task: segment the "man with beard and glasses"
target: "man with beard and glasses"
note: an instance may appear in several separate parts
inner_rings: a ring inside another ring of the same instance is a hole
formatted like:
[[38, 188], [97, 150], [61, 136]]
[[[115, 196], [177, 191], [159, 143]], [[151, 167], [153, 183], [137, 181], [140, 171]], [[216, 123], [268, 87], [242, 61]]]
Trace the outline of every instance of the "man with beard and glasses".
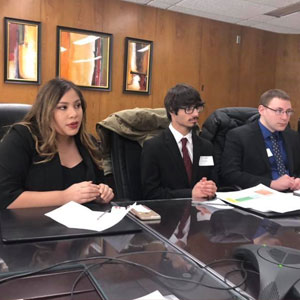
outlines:
[[204, 103], [201, 99], [199, 92], [192, 87], [186, 84], [178, 84], [168, 91], [164, 101], [168, 118], [171, 122], [168, 128], [164, 130], [161, 134], [145, 142], [143, 147], [141, 161], [141, 170], [143, 197], [145, 199], [192, 198], [210, 198], [214, 197], [217, 187], [212, 178], [214, 164], [213, 157], [213, 147], [210, 142], [198, 136], [195, 132], [198, 124], [199, 113], [203, 111], [204, 107]]

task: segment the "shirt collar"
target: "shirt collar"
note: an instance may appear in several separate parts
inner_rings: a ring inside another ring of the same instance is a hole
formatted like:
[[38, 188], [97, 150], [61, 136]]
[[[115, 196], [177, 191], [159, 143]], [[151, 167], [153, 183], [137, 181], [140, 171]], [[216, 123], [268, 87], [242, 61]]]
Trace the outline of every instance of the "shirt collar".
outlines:
[[276, 131], [272, 133], [269, 129], [262, 124], [260, 120], [259, 119], [258, 123], [262, 132], [264, 139], [265, 139], [269, 138], [272, 134], [275, 135], [278, 139], [279, 137], [279, 132]]
[[192, 131], [191, 131], [186, 135], [184, 136], [172, 126], [172, 123], [170, 123], [169, 128], [173, 135], [178, 145], [181, 141], [181, 140], [183, 137], [187, 138], [187, 139], [190, 144], [192, 144]]

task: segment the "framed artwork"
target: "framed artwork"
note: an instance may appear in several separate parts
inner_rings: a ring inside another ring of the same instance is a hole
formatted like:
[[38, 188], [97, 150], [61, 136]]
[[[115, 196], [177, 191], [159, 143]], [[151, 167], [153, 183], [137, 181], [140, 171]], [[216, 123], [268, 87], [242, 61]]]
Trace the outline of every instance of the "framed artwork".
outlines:
[[4, 17], [4, 41], [5, 45], [4, 56], [4, 81], [7, 83], [39, 84], [41, 80], [40, 76], [41, 62], [40, 39], [41, 41], [41, 22], [29, 21], [19, 19], [15, 19]]
[[57, 76], [71, 81], [82, 88], [103, 90], [106, 91], [111, 91], [111, 76], [112, 42], [112, 35], [110, 34], [72, 28], [57, 26]]
[[153, 42], [151, 41], [144, 40], [126, 37], [125, 42], [125, 58], [124, 81], [124, 92], [131, 92], [145, 94], [150, 94], [151, 80], [152, 59], [153, 51]]

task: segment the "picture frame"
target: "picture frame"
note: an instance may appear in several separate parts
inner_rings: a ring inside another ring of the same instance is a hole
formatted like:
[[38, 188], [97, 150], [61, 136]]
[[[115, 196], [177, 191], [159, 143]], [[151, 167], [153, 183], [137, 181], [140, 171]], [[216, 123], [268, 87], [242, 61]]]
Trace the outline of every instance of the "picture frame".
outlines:
[[41, 80], [41, 26], [41, 22], [5, 17], [4, 22], [4, 82], [7, 83], [36, 84], [40, 84]]
[[124, 73], [124, 92], [144, 94], [150, 94], [151, 86], [152, 67], [153, 45], [153, 41], [138, 39], [129, 37], [125, 37], [125, 64]]
[[112, 34], [86, 30], [66, 27], [61, 26], [57, 26], [57, 76], [71, 81], [80, 87], [88, 89], [107, 91], [111, 91], [111, 72], [112, 50]]

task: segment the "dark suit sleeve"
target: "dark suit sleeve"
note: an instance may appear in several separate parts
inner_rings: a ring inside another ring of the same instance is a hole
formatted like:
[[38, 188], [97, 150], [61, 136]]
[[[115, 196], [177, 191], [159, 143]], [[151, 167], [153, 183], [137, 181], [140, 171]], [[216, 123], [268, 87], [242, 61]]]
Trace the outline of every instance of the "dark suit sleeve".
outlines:
[[33, 152], [33, 140], [30, 133], [26, 127], [21, 125], [17, 125], [11, 129], [11, 130], [0, 143], [0, 208], [1, 210], [7, 207], [11, 203], [23, 192], [29, 168], [32, 162]]
[[[143, 148], [141, 158], [141, 176], [143, 195], [143, 199], [158, 199], [181, 198], [191, 198], [192, 189], [190, 188], [175, 189], [166, 187], [162, 181], [163, 173], [168, 172], [168, 170], [163, 169], [164, 167], [161, 161], [165, 158], [161, 155], [163, 150], [160, 145], [155, 143], [153, 139], [145, 142]], [[171, 171], [169, 176], [172, 176]]]
[[226, 138], [225, 145], [222, 157], [221, 168], [221, 175], [224, 182], [229, 185], [236, 185], [242, 188], [248, 188], [257, 185], [261, 183], [270, 187], [271, 179], [269, 175], [270, 171], [266, 169], [260, 161], [261, 152], [257, 146], [256, 140], [250, 136], [249, 132], [241, 130], [241, 128], [231, 130], [227, 133]]

